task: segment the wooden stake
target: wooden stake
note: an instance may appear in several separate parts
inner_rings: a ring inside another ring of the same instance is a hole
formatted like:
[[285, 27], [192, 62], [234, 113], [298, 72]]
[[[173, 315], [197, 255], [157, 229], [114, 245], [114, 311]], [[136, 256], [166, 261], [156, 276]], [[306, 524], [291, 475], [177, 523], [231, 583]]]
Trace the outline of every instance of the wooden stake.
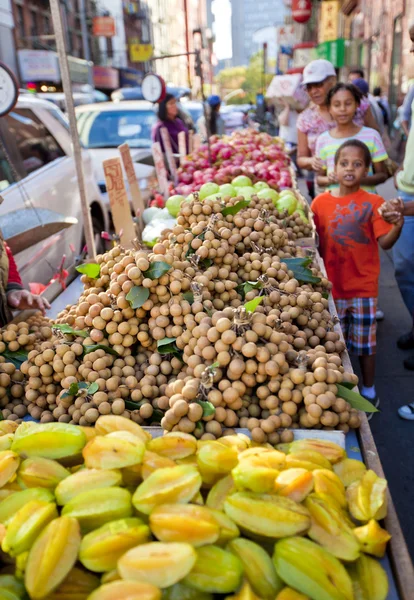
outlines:
[[70, 75], [67, 54], [65, 33], [63, 29], [61, 10], [61, 5], [59, 0], [50, 0], [50, 5], [57, 50], [62, 80], [63, 91], [64, 91], [73, 149], [73, 153], [81, 203], [83, 218], [84, 233], [89, 256], [94, 259], [96, 256], [96, 250], [90, 208], [86, 194], [85, 181], [83, 169], [82, 149], [80, 144], [72, 92], [72, 85]]
[[180, 157], [180, 165], [181, 165], [187, 153], [186, 132], [183, 131], [178, 134], [179, 153]]
[[168, 178], [161, 146], [159, 142], [155, 142], [152, 146], [152, 153], [153, 155], [155, 168], [159, 185], [159, 188], [165, 199], [168, 199], [169, 195], [169, 189]]
[[189, 146], [188, 151], [190, 155], [193, 151], [193, 144], [194, 132], [195, 131], [191, 130], [189, 132]]
[[173, 155], [170, 138], [168, 131], [164, 126], [160, 130], [163, 142], [171, 177], [175, 185], [177, 184], [178, 180], [177, 170], [174, 156]]
[[145, 206], [135, 171], [130, 150], [128, 143], [123, 143], [118, 149], [120, 152], [123, 165], [126, 173], [133, 204], [134, 211], [139, 223], [139, 229], [140, 237], [142, 237], [142, 232], [144, 227], [143, 218], [143, 213]]
[[193, 152], [196, 152], [199, 148], [201, 144], [201, 139], [200, 134], [195, 133], [193, 137]]
[[103, 161], [106, 186], [109, 197], [112, 216], [116, 234], [120, 236], [120, 240], [122, 245], [128, 248], [133, 246], [132, 242], [136, 237], [136, 228], [131, 213], [128, 195], [125, 186], [124, 177], [120, 158], [114, 158]]

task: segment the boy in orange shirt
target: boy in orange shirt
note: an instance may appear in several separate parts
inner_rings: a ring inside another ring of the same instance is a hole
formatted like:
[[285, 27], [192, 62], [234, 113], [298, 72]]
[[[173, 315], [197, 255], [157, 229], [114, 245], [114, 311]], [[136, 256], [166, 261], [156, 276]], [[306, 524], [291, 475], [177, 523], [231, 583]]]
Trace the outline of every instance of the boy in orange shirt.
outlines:
[[335, 172], [340, 188], [319, 195], [312, 204], [316, 226], [320, 239], [320, 250], [329, 278], [333, 285], [332, 292], [349, 351], [358, 355], [360, 363], [363, 383], [361, 394], [377, 406], [379, 402], [375, 388], [376, 317], [380, 262], [378, 245], [386, 250], [391, 248], [399, 237], [404, 221], [401, 216], [395, 219], [395, 224], [386, 223], [377, 211], [385, 201], [380, 196], [369, 193], [361, 189], [361, 181], [367, 176], [371, 161], [370, 151], [363, 142], [356, 140], [348, 140], [338, 150], [335, 157]]

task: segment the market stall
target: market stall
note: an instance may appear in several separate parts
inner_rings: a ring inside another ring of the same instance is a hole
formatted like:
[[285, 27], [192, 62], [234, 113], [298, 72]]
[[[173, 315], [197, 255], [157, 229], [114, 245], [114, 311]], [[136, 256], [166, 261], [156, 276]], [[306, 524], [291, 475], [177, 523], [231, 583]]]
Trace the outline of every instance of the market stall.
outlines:
[[[281, 142], [249, 131], [230, 141], [231, 152], [252, 154], [252, 168], [241, 164], [228, 182], [196, 181], [194, 169], [188, 199], [175, 196], [166, 206], [171, 223], [151, 243], [151, 250], [136, 241], [128, 251], [116, 245], [103, 255], [78, 267], [81, 275], [52, 306], [52, 319], [25, 315], [1, 332], [0, 382], [3, 390], [0, 464], [4, 464], [0, 494], [0, 523], [4, 524], [2, 550], [17, 561], [15, 575], [7, 583], [22, 598], [22, 581], [31, 598], [59, 598], [72, 584], [83, 586], [79, 597], [100, 600], [128, 597], [152, 600], [166, 598], [278, 600], [310, 598], [314, 600], [410, 600], [413, 587], [413, 569], [364, 412], [376, 410], [356, 392], [357, 380], [346, 352], [323, 263], [317, 252], [312, 217], [299, 192]], [[270, 151], [279, 153], [281, 164], [276, 183], [261, 180], [255, 164]], [[30, 417], [41, 424], [19, 422]], [[47, 560], [53, 543], [55, 559]]]

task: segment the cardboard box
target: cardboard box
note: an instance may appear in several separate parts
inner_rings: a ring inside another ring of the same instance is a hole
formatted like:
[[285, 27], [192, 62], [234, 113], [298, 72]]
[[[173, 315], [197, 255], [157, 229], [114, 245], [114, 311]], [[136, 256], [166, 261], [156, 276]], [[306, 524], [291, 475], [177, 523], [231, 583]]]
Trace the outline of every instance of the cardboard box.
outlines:
[[296, 110], [303, 110], [309, 103], [309, 98], [304, 88], [301, 86], [302, 78], [302, 74], [290, 74], [286, 75], [278, 75], [274, 77], [270, 84], [265, 97], [272, 98], [277, 102], [277, 101], [281, 102], [282, 98], [287, 101], [292, 108]]

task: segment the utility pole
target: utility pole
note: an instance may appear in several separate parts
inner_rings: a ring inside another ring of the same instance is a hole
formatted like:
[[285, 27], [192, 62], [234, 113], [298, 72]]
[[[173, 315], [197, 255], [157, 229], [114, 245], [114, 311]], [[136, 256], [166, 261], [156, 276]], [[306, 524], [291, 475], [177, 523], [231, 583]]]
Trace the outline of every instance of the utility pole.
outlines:
[[[90, 63], [91, 59], [89, 43], [88, 34], [87, 22], [86, 15], [86, 9], [85, 0], [79, 0], [80, 21], [81, 25], [81, 30], [83, 51], [84, 59]], [[93, 74], [91, 69], [89, 65], [88, 74], [88, 80], [91, 87], [94, 87], [93, 80]]]
[[190, 45], [189, 30], [188, 15], [188, 0], [183, 0], [184, 9], [185, 27], [186, 52], [187, 56], [187, 73], [188, 85], [191, 90], [191, 68]]

